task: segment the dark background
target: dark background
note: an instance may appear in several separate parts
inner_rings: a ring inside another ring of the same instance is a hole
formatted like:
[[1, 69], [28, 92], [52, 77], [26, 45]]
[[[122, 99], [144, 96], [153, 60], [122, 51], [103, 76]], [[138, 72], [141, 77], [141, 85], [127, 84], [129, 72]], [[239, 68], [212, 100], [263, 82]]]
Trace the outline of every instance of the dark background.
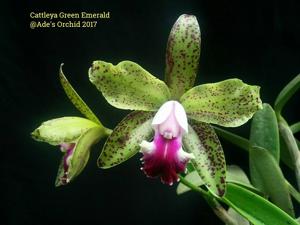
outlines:
[[[156, 76], [163, 79], [165, 49], [169, 32], [173, 24], [180, 15], [184, 13], [197, 15], [202, 34], [202, 48], [199, 73], [197, 83], [216, 82], [235, 76], [250, 84], [260, 84], [262, 101], [272, 103], [283, 86], [300, 72], [300, 9], [298, 0], [266, 1], [231, 1], [225, 0], [213, 1], [148, 1], [36, 1], [1, 1], [1, 26], [1, 75], [0, 79], [1, 119], [1, 155], [0, 159], [1, 189], [1, 211], [0, 224], [7, 225], [102, 224], [106, 225], [125, 224], [137, 225], [160, 224], [169, 225], [222, 224], [200, 196], [193, 192], [177, 197], [174, 188], [163, 185], [158, 181], [146, 178], [140, 170], [138, 156], [110, 170], [99, 170], [96, 165], [96, 160], [101, 150], [102, 142], [93, 148], [91, 159], [87, 167], [77, 180], [65, 187], [55, 188], [54, 182], [61, 154], [57, 147], [34, 141], [30, 138], [30, 133], [42, 122], [53, 118], [65, 116], [81, 116], [65, 95], [58, 82], [58, 71], [60, 63], [65, 62], [64, 70], [67, 77], [79, 93], [106, 126], [113, 127], [129, 112], [117, 110], [110, 106], [88, 80], [87, 71], [93, 60], [99, 59], [114, 63], [124, 60], [135, 61]], [[29, 27], [30, 19], [28, 14], [32, 12], [95, 12], [110, 11], [111, 18], [107, 20], [99, 20], [96, 28], [40, 29], [31, 30]], [[227, 163], [237, 163], [247, 170], [247, 154], [224, 142]], [[297, 107], [298, 94], [289, 104], [284, 114], [289, 122], [296, 122], [299, 118]], [[249, 124], [232, 130], [247, 137]], [[286, 175], [293, 178], [288, 170]]]

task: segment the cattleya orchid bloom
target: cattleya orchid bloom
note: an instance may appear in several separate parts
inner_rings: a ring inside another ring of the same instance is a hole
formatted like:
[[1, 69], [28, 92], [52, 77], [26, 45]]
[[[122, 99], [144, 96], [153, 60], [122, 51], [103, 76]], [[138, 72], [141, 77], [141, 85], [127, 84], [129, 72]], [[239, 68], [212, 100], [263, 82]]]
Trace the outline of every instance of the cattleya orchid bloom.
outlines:
[[160, 80], [134, 62], [124, 60], [116, 65], [102, 61], [94, 61], [89, 71], [89, 79], [97, 88], [111, 105], [119, 109], [134, 110], [119, 123], [108, 138], [98, 159], [98, 166], [102, 168], [110, 168], [125, 161], [140, 151], [144, 154], [142, 160], [144, 164], [142, 169], [148, 177], [160, 177], [162, 182], [170, 185], [179, 179], [177, 174], [184, 171], [189, 160], [198, 173], [208, 189], [216, 196], [223, 196], [226, 189], [226, 165], [223, 151], [217, 136], [209, 123], [230, 127], [237, 127], [247, 122], [262, 105], [259, 95], [259, 87], [247, 85], [238, 79], [230, 79], [216, 83], [204, 84], [193, 87], [198, 69], [200, 54], [200, 30], [196, 17], [189, 15], [182, 15], [175, 23], [170, 34], [167, 46], [166, 59], [165, 82]]
[[67, 95], [78, 109], [90, 119], [78, 117], [63, 117], [54, 119], [44, 122], [36, 129], [31, 134], [34, 140], [46, 142], [52, 145], [58, 146], [62, 153], [64, 154], [59, 167], [57, 177], [55, 183], [56, 186], [66, 185], [67, 184], [81, 173], [88, 161], [90, 153], [90, 147], [99, 141], [103, 136], [108, 135], [109, 131], [108, 129], [104, 127], [75, 91], [63, 74], [61, 67], [60, 70], [60, 79], [63, 87]]

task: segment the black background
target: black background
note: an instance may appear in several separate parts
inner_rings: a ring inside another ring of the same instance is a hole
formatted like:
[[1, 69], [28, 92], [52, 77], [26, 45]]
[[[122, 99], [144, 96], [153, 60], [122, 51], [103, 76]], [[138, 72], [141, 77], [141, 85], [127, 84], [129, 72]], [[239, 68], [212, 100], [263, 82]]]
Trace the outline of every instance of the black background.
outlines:
[[[211, 1], [135, 1], [13, 1], [1, 3], [1, 81], [0, 85], [1, 107], [1, 155], [0, 159], [1, 189], [1, 211], [0, 224], [6, 225], [103, 224], [107, 225], [122, 224], [142, 225], [151, 224], [209, 224], [222, 224], [214, 215], [203, 199], [195, 193], [190, 193], [177, 197], [174, 188], [163, 185], [158, 181], [146, 178], [140, 170], [138, 156], [117, 167], [107, 170], [99, 170], [96, 165], [96, 160], [101, 150], [102, 142], [93, 148], [91, 159], [87, 167], [77, 180], [65, 187], [55, 188], [54, 183], [61, 154], [57, 147], [34, 141], [30, 138], [30, 132], [46, 120], [63, 116], [80, 116], [79, 112], [70, 103], [61, 88], [58, 79], [58, 71], [60, 63], [65, 62], [64, 70], [67, 77], [79, 93], [107, 127], [114, 127], [128, 112], [115, 109], [109, 105], [89, 81], [87, 71], [93, 60], [99, 59], [114, 63], [124, 60], [135, 61], [153, 74], [163, 79], [165, 49], [169, 32], [173, 24], [180, 15], [184, 13], [197, 15], [202, 35], [202, 48], [199, 73], [197, 83], [215, 82], [229, 78], [237, 77], [250, 84], [261, 85], [261, 99], [272, 104], [281, 88], [300, 71], [300, 16], [299, 0], [269, 1]], [[32, 12], [95, 12], [110, 11], [111, 18], [107, 20], [99, 20], [96, 28], [29, 29], [30, 18], [28, 13]], [[224, 142], [227, 163], [237, 163], [247, 170], [247, 154]], [[296, 111], [299, 96], [292, 99], [284, 113], [290, 123], [299, 120], [299, 111]], [[242, 128], [232, 130], [248, 136], [249, 123]], [[288, 170], [287, 177], [294, 178]]]

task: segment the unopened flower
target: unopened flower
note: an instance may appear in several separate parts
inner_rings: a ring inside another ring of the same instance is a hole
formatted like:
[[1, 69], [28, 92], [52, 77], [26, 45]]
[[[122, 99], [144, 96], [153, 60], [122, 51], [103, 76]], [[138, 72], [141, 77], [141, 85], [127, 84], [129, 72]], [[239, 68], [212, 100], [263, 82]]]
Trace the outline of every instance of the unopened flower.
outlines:
[[90, 153], [90, 149], [92, 145], [98, 142], [100, 138], [109, 135], [110, 130], [104, 127], [97, 117], [93, 113], [77, 93], [68, 81], [62, 71], [62, 63], [59, 73], [61, 83], [64, 90], [67, 95], [76, 108], [89, 119], [78, 117], [62, 117], [44, 122], [36, 129], [31, 134], [34, 140], [46, 142], [52, 145], [58, 146], [62, 153], [64, 154], [59, 167], [55, 185], [58, 186], [67, 184], [80, 174], [86, 165], [88, 161]]
[[103, 128], [97, 124], [87, 119], [82, 118], [78, 117], [63, 117], [61, 118], [53, 119], [45, 122], [41, 124], [42, 125], [32, 132], [32, 136], [35, 140], [40, 141], [46, 142], [50, 144], [58, 146], [62, 153], [64, 154], [60, 164], [55, 184], [56, 186], [65, 185], [68, 183], [81, 173], [85, 166], [88, 161], [90, 153], [90, 147], [98, 141], [103, 135]]

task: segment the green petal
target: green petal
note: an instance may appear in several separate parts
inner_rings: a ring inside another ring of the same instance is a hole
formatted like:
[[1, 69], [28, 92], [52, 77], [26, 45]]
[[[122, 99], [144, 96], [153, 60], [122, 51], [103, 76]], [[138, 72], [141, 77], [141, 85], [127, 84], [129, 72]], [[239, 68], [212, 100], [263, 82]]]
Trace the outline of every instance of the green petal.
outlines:
[[292, 203], [287, 184], [280, 168], [274, 157], [271, 155], [270, 151], [260, 147], [256, 146], [251, 146], [249, 152], [250, 164], [250, 168], [251, 178], [253, 185], [262, 191], [270, 197], [271, 201], [283, 210], [292, 216], [294, 216], [294, 212]]
[[230, 182], [227, 186], [227, 190], [226, 194], [223, 199], [228, 205], [234, 209], [240, 214], [246, 218], [250, 222], [255, 225], [299, 225], [295, 220], [286, 213], [262, 197], [242, 187], [235, 184], [230, 184]]
[[46, 142], [53, 145], [57, 145], [63, 143], [63, 142], [68, 143], [73, 142], [82, 134], [87, 130], [93, 127], [99, 126], [95, 123], [89, 120], [83, 118], [77, 117], [63, 117], [61, 118], [53, 119], [42, 123], [40, 127], [33, 131], [31, 135], [35, 140], [40, 141]]
[[[84, 133], [80, 136], [74, 148], [72, 158], [71, 156], [68, 172], [68, 179], [71, 181], [80, 174], [85, 167], [88, 161], [90, 154], [90, 149], [93, 144], [97, 143], [100, 139], [104, 135], [103, 130], [101, 127], [97, 126], [89, 129]], [[61, 179], [60, 179], [64, 174], [63, 163], [63, 159], [62, 161], [59, 168], [58, 173], [56, 180], [56, 186], [58, 186], [62, 185]]]
[[89, 76], [90, 80], [97, 88], [111, 105], [117, 108], [133, 110], [154, 111], [170, 98], [169, 90], [166, 84], [149, 73], [136, 63], [129, 61], [123, 61], [116, 65], [102, 61], [94, 61], [92, 66], [89, 70]]
[[251, 86], [244, 83], [238, 79], [229, 79], [221, 82], [201, 85], [199, 85], [191, 89], [182, 96], [180, 100], [186, 111], [189, 117], [201, 122], [212, 123], [227, 127], [237, 127], [247, 122], [258, 109], [262, 108], [262, 104], [259, 95], [259, 86]]
[[126, 116], [117, 126], [107, 140], [100, 155], [98, 159], [98, 166], [102, 168], [109, 168], [117, 165], [127, 160], [136, 154], [140, 149], [140, 143], [144, 140], [149, 140], [153, 135], [153, 130], [151, 126], [152, 119], [153, 117], [153, 113], [149, 112], [134, 111]]
[[185, 150], [194, 154], [195, 158], [191, 160], [193, 165], [208, 188], [214, 195], [219, 196], [223, 196], [225, 192], [226, 188], [226, 166], [224, 154], [220, 143], [217, 136], [214, 131], [212, 127], [208, 124], [194, 121], [190, 123], [189, 129], [189, 133], [183, 137], [183, 143]]
[[194, 82], [197, 74], [199, 62], [200, 54], [200, 44], [201, 40], [200, 33], [200, 28], [197, 20], [195, 16], [186, 14], [180, 16], [174, 25], [170, 33], [167, 45], [166, 56], [166, 62], [165, 79], [170, 89], [173, 98], [177, 99], [194, 85]]

